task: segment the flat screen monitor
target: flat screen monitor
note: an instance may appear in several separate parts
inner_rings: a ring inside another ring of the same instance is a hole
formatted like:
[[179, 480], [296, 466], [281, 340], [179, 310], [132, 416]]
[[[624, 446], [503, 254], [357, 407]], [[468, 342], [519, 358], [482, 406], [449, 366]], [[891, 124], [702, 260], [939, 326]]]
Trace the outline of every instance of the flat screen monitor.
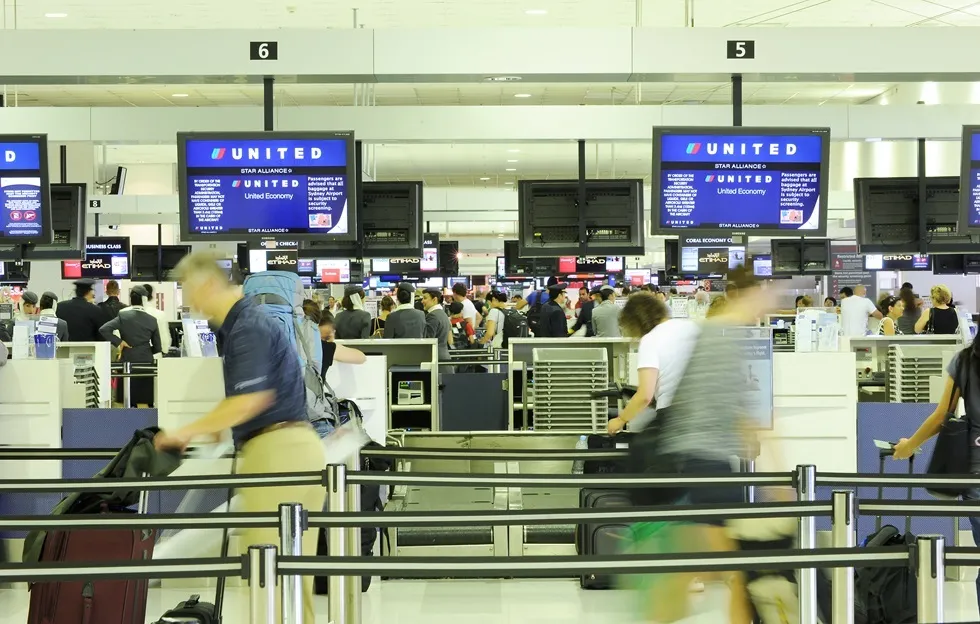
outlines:
[[931, 256], [927, 255], [909, 254], [868, 254], [864, 256], [865, 270], [912, 271], [931, 271], [932, 267]]
[[915, 177], [887, 178], [854, 178], [854, 198], [857, 244], [861, 253], [900, 254], [920, 254], [923, 246], [919, 229], [920, 206], [924, 213], [925, 229], [925, 251], [930, 254], [949, 253], [968, 253], [976, 250], [980, 244], [980, 235], [961, 227], [960, 178], [950, 176], [924, 178], [925, 196], [920, 200], [920, 180]]
[[459, 262], [460, 254], [458, 241], [439, 241], [438, 253], [439, 271], [443, 276], [448, 277], [458, 276], [459, 272]]
[[232, 133], [178, 133], [179, 196], [181, 237], [185, 241], [232, 241], [269, 236], [287, 236], [291, 239], [306, 240], [325, 237], [339, 241], [353, 241], [356, 237], [354, 133], [298, 132], [236, 132]]
[[350, 282], [351, 278], [351, 273], [350, 260], [330, 259], [318, 259], [316, 262], [316, 274], [315, 276], [320, 283], [329, 284], [345, 284]]
[[248, 269], [250, 273], [256, 273], [264, 271], [284, 271], [294, 273], [298, 273], [299, 256], [298, 249], [283, 249], [275, 248], [269, 249], [261, 248], [253, 248], [248, 250]]
[[[645, 251], [645, 229], [643, 223], [643, 180], [584, 180], [584, 206], [580, 192], [579, 180], [532, 181], [525, 180], [518, 183], [519, 258], [572, 256], [582, 252], [581, 242], [586, 244], [585, 253], [599, 255], [643, 255]], [[583, 242], [581, 225], [585, 228]]]
[[980, 232], [980, 125], [963, 126], [960, 187], [961, 187], [961, 223], [965, 231]]
[[503, 256], [498, 256], [496, 259], [496, 275], [499, 277], [505, 276], [507, 274], [507, 270], [506, 258]]
[[742, 233], [757, 236], [776, 236], [796, 233], [819, 236], [826, 235], [830, 129], [821, 128], [657, 127], [653, 131], [652, 229], [654, 233], [667, 234], [693, 230]]
[[47, 150], [47, 134], [32, 135], [0, 135], [0, 201], [3, 209], [0, 213], [0, 241], [7, 243], [24, 244], [49, 244], [52, 239], [52, 229]]
[[0, 259], [10, 259], [51, 260], [82, 259], [84, 255], [85, 225], [87, 202], [86, 184], [80, 183], [51, 183], [50, 188], [52, 236], [51, 243], [28, 246], [22, 250], [13, 248], [14, 241], [0, 238]]
[[390, 270], [390, 259], [386, 258], [376, 258], [371, 260], [371, 269], [372, 273], [388, 273]]
[[90, 237], [86, 239], [84, 260], [68, 260], [62, 262], [62, 278], [68, 280], [75, 280], [85, 278], [101, 280], [117, 279], [128, 279], [130, 275], [130, 239], [126, 237]]
[[[426, 233], [423, 237], [422, 257], [388, 258], [389, 272], [398, 273], [420, 275], [434, 274], [439, 272], [439, 238], [437, 234]], [[374, 272], [382, 271], [372, 262], [372, 267]]]
[[772, 255], [757, 255], [752, 259], [753, 273], [756, 277], [768, 278], [773, 276]]
[[830, 275], [832, 271], [831, 258], [831, 239], [772, 239], [771, 244], [772, 269], [774, 276], [809, 275]]
[[25, 284], [30, 281], [31, 269], [31, 262], [21, 262], [9, 261], [7, 262], [0, 262], [0, 283], [17, 284]]
[[625, 269], [625, 284], [636, 287], [651, 283], [651, 269], [647, 268], [648, 269]]
[[170, 275], [182, 258], [191, 252], [191, 247], [187, 245], [133, 245], [131, 249], [131, 278], [156, 281], [168, 281]]
[[746, 247], [731, 236], [682, 236], [679, 241], [680, 255], [679, 275], [712, 276], [725, 276], [729, 270], [745, 264], [746, 258]]
[[312, 258], [300, 258], [298, 261], [297, 270], [300, 275], [313, 276], [315, 273], [315, 264], [316, 260]]

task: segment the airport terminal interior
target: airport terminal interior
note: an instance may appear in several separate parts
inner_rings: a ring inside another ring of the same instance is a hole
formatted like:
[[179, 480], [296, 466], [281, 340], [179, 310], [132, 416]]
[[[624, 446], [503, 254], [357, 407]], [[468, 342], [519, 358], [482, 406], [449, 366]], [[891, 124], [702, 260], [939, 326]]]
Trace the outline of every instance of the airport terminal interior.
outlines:
[[980, 622], [980, 477], [980, 395], [971, 390], [980, 299], [980, 5], [970, 0], [307, 0], [196, 3], [185, 0], [3, 0], [0, 10], [0, 345], [0, 624], [205, 624], [219, 584], [225, 622], [368, 624], [708, 623], [811, 624]]

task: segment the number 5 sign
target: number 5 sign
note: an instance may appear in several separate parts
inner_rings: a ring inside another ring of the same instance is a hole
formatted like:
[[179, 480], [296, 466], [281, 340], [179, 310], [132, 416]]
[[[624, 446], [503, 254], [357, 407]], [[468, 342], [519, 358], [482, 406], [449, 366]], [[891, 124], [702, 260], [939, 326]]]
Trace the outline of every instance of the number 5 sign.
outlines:
[[250, 60], [273, 61], [278, 59], [278, 42], [272, 41], [268, 42], [250, 42]]
[[755, 41], [737, 41], [729, 40], [727, 43], [727, 59], [755, 59]]

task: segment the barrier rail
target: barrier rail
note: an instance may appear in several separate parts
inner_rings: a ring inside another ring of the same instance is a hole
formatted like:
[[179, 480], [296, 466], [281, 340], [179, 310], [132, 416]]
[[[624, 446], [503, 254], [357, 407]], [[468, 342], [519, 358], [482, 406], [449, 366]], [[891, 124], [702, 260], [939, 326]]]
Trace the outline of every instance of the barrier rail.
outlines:
[[[918, 571], [920, 621], [942, 622], [942, 585], [946, 563], [980, 565], [980, 549], [946, 549], [942, 537], [921, 536], [915, 550], [853, 550], [856, 513], [895, 513], [929, 516], [980, 516], [980, 503], [933, 501], [866, 501], [856, 504], [853, 491], [834, 491], [830, 504], [815, 501], [816, 485], [883, 485], [894, 487], [980, 485], [977, 475], [942, 477], [891, 475], [817, 474], [813, 466], [799, 466], [794, 473], [680, 476], [676, 475], [518, 475], [484, 476], [432, 473], [347, 472], [345, 466], [328, 466], [325, 471], [241, 476], [197, 476], [160, 479], [0, 481], [0, 492], [166, 490], [323, 484], [327, 487], [330, 513], [306, 512], [297, 504], [282, 505], [278, 513], [111, 517], [0, 517], [0, 529], [279, 527], [281, 559], [273, 546], [260, 546], [239, 563], [243, 577], [256, 586], [250, 601], [254, 622], [265, 622], [275, 599], [261, 593], [275, 590], [276, 583], [266, 582], [270, 575], [282, 574], [283, 624], [302, 624], [300, 574], [330, 573], [330, 619], [338, 624], [359, 623], [359, 575], [376, 573], [423, 577], [504, 574], [508, 576], [565, 576], [575, 572], [631, 573], [755, 569], [799, 569], [800, 624], [816, 623], [816, 569], [834, 567], [834, 622], [853, 622], [854, 566], [913, 565]], [[401, 558], [380, 563], [375, 559], [346, 556], [358, 551], [358, 527], [372, 526], [521, 525], [592, 522], [624, 522], [784, 516], [799, 517], [798, 551], [738, 553], [690, 553], [665, 557], [548, 558], [425, 560]], [[797, 503], [754, 503], [743, 506], [685, 506], [612, 510], [565, 509], [540, 511], [359, 513], [356, 501], [358, 484], [427, 485], [470, 487], [691, 487], [765, 485], [795, 485]], [[234, 575], [236, 559], [196, 561], [192, 568], [165, 562], [122, 564], [109, 571], [83, 566], [0, 566], [0, 580], [55, 580], [72, 573], [99, 578], [175, 578]], [[301, 534], [310, 528], [326, 527], [331, 558], [301, 557]], [[829, 514], [833, 517], [833, 549], [816, 550], [814, 516]], [[41, 451], [46, 459], [63, 449], [6, 449], [0, 449], [0, 459]]]

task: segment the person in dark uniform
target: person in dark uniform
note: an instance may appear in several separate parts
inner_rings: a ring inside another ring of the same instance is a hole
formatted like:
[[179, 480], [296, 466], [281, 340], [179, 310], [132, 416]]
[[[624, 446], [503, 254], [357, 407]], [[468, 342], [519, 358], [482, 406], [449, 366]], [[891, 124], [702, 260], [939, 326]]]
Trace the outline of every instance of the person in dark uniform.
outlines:
[[[46, 291], [41, 296], [39, 302], [39, 317], [56, 317], [55, 308], [58, 298], [52, 291]], [[69, 340], [69, 336], [67, 324], [63, 319], [57, 319], [57, 339], [62, 342]]]
[[426, 322], [425, 312], [416, 309], [414, 305], [414, 296], [415, 288], [411, 283], [402, 282], [397, 285], [395, 296], [398, 305], [386, 320], [383, 337], [387, 339], [412, 338], [423, 338], [425, 330]]
[[58, 305], [56, 311], [56, 316], [65, 321], [68, 327], [69, 341], [78, 342], [91, 342], [103, 340], [100, 331], [101, 327], [110, 320], [104, 311], [94, 304], [94, 279], [82, 279], [75, 282], [75, 297]]
[[[125, 362], [144, 364], [153, 364], [155, 355], [162, 352], [159, 328], [156, 318], [144, 309], [143, 304], [148, 294], [142, 286], [137, 286], [131, 289], [130, 306], [120, 311], [116, 317], [103, 325], [100, 330], [104, 339], [112, 343], [119, 351], [118, 359]], [[154, 386], [152, 377], [135, 377], [130, 379], [130, 404], [139, 407], [151, 407], [154, 402]]]
[[363, 301], [366, 295], [361, 285], [350, 285], [345, 288], [345, 294], [341, 303], [342, 310], [334, 316], [336, 339], [366, 339], [370, 337], [372, 317], [369, 312], [363, 309]]
[[548, 287], [549, 298], [548, 302], [542, 306], [541, 313], [536, 332], [535, 337], [551, 338], [568, 337], [569, 333], [564, 308], [567, 299], [566, 284], [559, 283]]
[[99, 308], [106, 314], [109, 320], [116, 318], [120, 311], [126, 306], [119, 300], [120, 288], [118, 282], [114, 280], [111, 280], [106, 283], [105, 293], [106, 291], [106, 299], [102, 302], [98, 304]]
[[450, 361], [450, 347], [452, 343], [452, 335], [450, 319], [441, 305], [442, 299], [441, 289], [433, 288], [424, 290], [422, 297], [422, 301], [425, 308], [425, 330], [424, 337], [437, 339], [439, 360]]

